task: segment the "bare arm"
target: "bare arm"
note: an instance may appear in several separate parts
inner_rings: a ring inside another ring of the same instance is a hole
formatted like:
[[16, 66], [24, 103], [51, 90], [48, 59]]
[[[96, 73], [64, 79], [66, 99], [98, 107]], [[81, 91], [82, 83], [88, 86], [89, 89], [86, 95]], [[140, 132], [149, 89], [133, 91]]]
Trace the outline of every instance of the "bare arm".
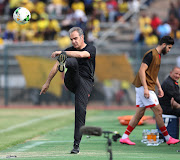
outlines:
[[46, 82], [42, 87], [40, 94], [40, 96], [43, 92], [45, 94], [49, 87], [51, 81], [56, 74], [58, 70], [58, 68], [59, 62], [57, 61], [51, 70], [49, 74]]
[[146, 76], [145, 72], [148, 68], [148, 65], [144, 63], [142, 63], [139, 70], [139, 76], [142, 84], [144, 88], [144, 94], [145, 98], [149, 98], [149, 92], [148, 87], [146, 81]]
[[173, 97], [171, 100], [171, 107], [175, 109], [180, 109], [180, 104], [175, 101]]
[[[86, 51], [66, 51], [67, 56], [72, 57], [81, 58], [85, 58], [90, 57], [90, 53]], [[54, 58], [59, 55], [60, 55], [62, 51], [56, 51], [52, 53], [51, 57]]]

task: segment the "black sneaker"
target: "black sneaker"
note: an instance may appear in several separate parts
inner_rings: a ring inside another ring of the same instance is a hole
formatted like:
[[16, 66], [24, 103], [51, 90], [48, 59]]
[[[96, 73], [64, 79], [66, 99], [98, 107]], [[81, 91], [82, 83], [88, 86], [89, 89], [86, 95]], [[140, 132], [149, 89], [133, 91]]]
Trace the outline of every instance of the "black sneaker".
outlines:
[[59, 61], [60, 65], [59, 64], [58, 69], [60, 72], [64, 72], [65, 68], [65, 62], [67, 58], [66, 52], [65, 51], [61, 51], [63, 52], [58, 56], [57, 60]]
[[58, 56], [57, 60], [60, 62], [64, 62], [63, 63], [66, 61], [67, 57], [67, 56], [65, 51], [61, 51], [63, 52]]
[[80, 152], [79, 145], [78, 144], [74, 144], [72, 151], [71, 149], [71, 154], [79, 154]]
[[60, 63], [59, 67], [58, 65], [58, 69], [60, 72], [64, 72], [65, 68], [65, 63], [61, 62]]

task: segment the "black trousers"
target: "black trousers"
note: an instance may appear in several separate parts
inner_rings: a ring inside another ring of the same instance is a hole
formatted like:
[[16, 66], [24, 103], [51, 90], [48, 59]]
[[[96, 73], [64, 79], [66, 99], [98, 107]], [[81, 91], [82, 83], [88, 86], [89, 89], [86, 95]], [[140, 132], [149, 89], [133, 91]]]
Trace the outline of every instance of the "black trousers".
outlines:
[[76, 58], [67, 58], [66, 63], [66, 68], [68, 69], [65, 75], [64, 81], [65, 85], [69, 90], [75, 94], [75, 119], [74, 138], [74, 144], [79, 144], [81, 140], [82, 136], [82, 135], [80, 132], [80, 128], [85, 125], [86, 111], [87, 106], [88, 102], [88, 99], [92, 90], [93, 84], [92, 80], [84, 78], [79, 75], [79, 66]]
[[180, 109], [172, 109], [170, 105], [170, 107], [166, 107], [162, 106], [163, 112], [163, 114], [172, 115], [176, 115], [174, 116], [180, 117]]

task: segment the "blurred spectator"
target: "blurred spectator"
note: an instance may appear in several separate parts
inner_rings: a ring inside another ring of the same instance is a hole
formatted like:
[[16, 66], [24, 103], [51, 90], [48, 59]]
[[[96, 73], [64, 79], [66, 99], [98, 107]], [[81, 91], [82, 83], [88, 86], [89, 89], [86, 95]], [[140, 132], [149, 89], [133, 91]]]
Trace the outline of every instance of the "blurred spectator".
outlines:
[[5, 42], [10, 42], [14, 41], [14, 36], [13, 32], [12, 32], [9, 30], [5, 30], [3, 34], [3, 37], [1, 38], [3, 38]]
[[74, 0], [71, 6], [71, 7], [74, 11], [79, 10], [83, 11], [85, 14], [85, 5], [82, 1], [78, 0]]
[[156, 13], [153, 13], [152, 16], [151, 21], [151, 25], [152, 27], [154, 32], [155, 32], [158, 26], [162, 23], [160, 17], [159, 19], [159, 15], [158, 17]]
[[128, 0], [129, 8], [130, 11], [136, 13], [138, 13], [140, 10], [140, 0]]
[[4, 33], [3, 34], [3, 40], [6, 42], [14, 42], [12, 41], [18, 42], [19, 40], [19, 35], [18, 31], [19, 25], [12, 19], [10, 20], [6, 23], [6, 28]]
[[38, 26], [36, 21], [33, 22], [31, 21], [27, 32], [26, 33], [25, 32], [27, 41], [32, 41], [33, 42], [37, 41], [37, 39], [36, 34], [38, 30]]
[[127, 99], [128, 104], [132, 105], [133, 103], [133, 102], [129, 93], [129, 90], [131, 86], [130, 82], [129, 82], [126, 80], [122, 80], [121, 83], [121, 88], [124, 94], [124, 96], [127, 96], [124, 98], [128, 98]]
[[35, 8], [35, 10], [40, 16], [41, 18], [42, 14], [46, 13], [45, 9], [46, 5], [46, 4], [41, 1], [36, 0], [34, 4]]
[[14, 10], [20, 6], [20, 0], [9, 0], [9, 6], [10, 10], [9, 15], [12, 16], [14, 11], [16, 11]]
[[18, 29], [19, 33], [18, 31], [19, 35], [19, 41], [23, 42], [26, 41], [27, 41], [27, 37], [28, 33], [27, 35], [30, 25], [30, 23], [26, 23], [28, 24], [20, 25], [19, 25]]
[[85, 34], [86, 32], [86, 24], [88, 20], [86, 15], [85, 14], [82, 10], [75, 10], [74, 16], [75, 20], [75, 25], [76, 27], [80, 27], [83, 31]]
[[29, 0], [21, 0], [20, 5], [22, 7], [24, 7], [27, 8], [31, 13], [34, 8], [35, 7], [33, 2]]
[[145, 3], [147, 6], [151, 6], [149, 5], [155, 0], [146, 0]]
[[179, 22], [180, 20], [180, 0], [177, 0], [177, 11]]
[[153, 32], [149, 33], [145, 38], [145, 44], [150, 47], [158, 44], [158, 39], [157, 35], [153, 34], [155, 33]]
[[[0, 49], [4, 43], [3, 39], [4, 38], [0, 37]], [[0, 27], [0, 34], [2, 34], [1, 31], [1, 24]]]
[[93, 14], [93, 0], [84, 0], [85, 7], [85, 11], [86, 15], [91, 15], [92, 12]]
[[50, 4], [47, 5], [47, 11], [50, 16], [55, 16], [60, 17], [65, 9], [66, 10], [67, 10], [68, 4], [69, 3], [65, 0], [51, 0]]
[[171, 27], [172, 31], [171, 29], [171, 35], [176, 41], [177, 37], [177, 32], [179, 28], [179, 23], [180, 25], [178, 18], [176, 18], [176, 17], [172, 12], [169, 16], [169, 18], [167, 22]]
[[99, 18], [101, 22], [105, 22], [108, 16], [108, 11], [106, 6], [106, 2], [101, 0], [94, 0], [93, 2], [93, 6], [94, 10]]
[[144, 27], [143, 25], [141, 29], [142, 30], [140, 30], [144, 37], [147, 37], [151, 32], [152, 34], [153, 30], [150, 24], [149, 23], [145, 23]]
[[106, 4], [108, 12], [108, 21], [111, 22], [115, 22], [116, 20], [117, 15], [118, 11], [117, 13], [118, 5], [118, 4], [116, 0], [107, 0]]
[[30, 22], [32, 22], [40, 20], [40, 16], [38, 12], [37, 13], [34, 7], [33, 10], [31, 12], [31, 17]]
[[36, 35], [38, 39], [38, 41], [43, 41], [44, 39], [44, 35], [48, 34], [47, 33], [47, 29], [50, 23], [49, 19], [47, 19], [47, 18], [42, 16], [41, 18], [37, 23], [38, 29], [38, 33], [37, 31]]
[[5, 11], [5, 7], [7, 3], [7, 1], [5, 0], [0, 0], [0, 15], [3, 15]]
[[144, 44], [144, 36], [142, 32], [140, 32], [139, 28], [135, 30], [133, 42], [141, 44]]
[[124, 0], [119, 3], [118, 2], [118, 7], [117, 20], [119, 21], [123, 21], [121, 22], [125, 21], [122, 19], [124, 14], [127, 12], [128, 12], [129, 9], [128, 4], [128, 0]]
[[93, 43], [94, 40], [98, 38], [100, 29], [100, 22], [96, 17], [95, 11], [94, 13], [90, 18], [87, 25], [88, 34], [87, 37], [87, 41]]
[[144, 36], [145, 36], [150, 33], [152, 32], [151, 22], [151, 18], [148, 16], [147, 16], [146, 12], [142, 11], [140, 16], [139, 19], [139, 27], [140, 28], [136, 29], [134, 39], [135, 42], [139, 42], [143, 44], [144, 42]]
[[67, 11], [67, 15], [66, 13], [64, 20], [63, 19], [61, 23], [62, 29], [70, 30], [69, 29], [74, 26], [75, 22], [75, 17], [74, 10], [73, 9], [69, 7]]
[[[41, 2], [46, 3], [50, 0], [39, 0], [38, 1], [43, 1]], [[30, 0], [32, 1], [36, 1], [37, 0]]]
[[159, 39], [163, 37], [164, 36], [170, 35], [171, 31], [171, 27], [165, 20], [163, 23], [158, 26], [156, 32]]
[[60, 29], [59, 22], [55, 19], [50, 19], [48, 27], [45, 29], [44, 36], [44, 40], [55, 40], [57, 37], [57, 33], [59, 33]]
[[110, 106], [112, 103], [114, 92], [114, 88], [111, 80], [107, 79], [108, 80], [104, 80], [103, 83], [104, 99], [105, 97], [104, 101], [106, 106]]
[[142, 11], [140, 16], [139, 19], [139, 24], [140, 32], [146, 25], [150, 25], [151, 23], [151, 19], [147, 14], [145, 11]]
[[176, 18], [180, 18], [178, 16], [178, 12], [176, 6], [175, 8], [175, 4], [171, 1], [170, 3], [170, 7], [168, 12], [168, 16], [170, 16], [172, 13]]
[[28, 33], [27, 31], [26, 36], [28, 41], [34, 41], [32, 42], [37, 41], [37, 39], [36, 35], [38, 31], [38, 25], [37, 21], [40, 20], [40, 15], [35, 11], [35, 7], [31, 12], [31, 19], [29, 23], [30, 23], [28, 30]]
[[61, 50], [63, 50], [69, 46], [70, 46], [71, 42], [71, 41], [68, 34], [69, 34], [66, 30], [62, 30], [60, 33], [60, 35], [57, 39], [58, 45]]
[[3, 39], [0, 37], [0, 48], [2, 48], [4, 43]]

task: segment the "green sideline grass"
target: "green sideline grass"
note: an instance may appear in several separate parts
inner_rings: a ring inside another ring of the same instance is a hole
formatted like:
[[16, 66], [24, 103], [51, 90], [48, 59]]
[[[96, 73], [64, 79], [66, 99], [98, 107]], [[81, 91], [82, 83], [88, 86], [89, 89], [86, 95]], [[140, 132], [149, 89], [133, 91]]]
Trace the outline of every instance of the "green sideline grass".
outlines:
[[[108, 155], [106, 150], [107, 144], [107, 139], [102, 136], [98, 137], [93, 135], [90, 139], [83, 135], [82, 141], [80, 147], [80, 154], [74, 155], [69, 154], [73, 144], [74, 116], [73, 110], [63, 110], [59, 109], [47, 110], [28, 110], [20, 110], [2, 110], [0, 114], [4, 123], [6, 123], [6, 119], [10, 118], [10, 122], [7, 120], [7, 126], [4, 124], [0, 124], [0, 130], [8, 128], [13, 125], [21, 124], [28, 121], [35, 119], [34, 122], [30, 125], [18, 128], [14, 130], [8, 131], [5, 133], [1, 133], [0, 140], [4, 142], [1, 144], [0, 159], [5, 159], [7, 155], [18, 156], [14, 159], [21, 160], [47, 160], [94, 160], [109, 160]], [[172, 145], [168, 146], [165, 142], [156, 147], [148, 146], [140, 142], [142, 135], [142, 129], [151, 129], [155, 128], [155, 124], [145, 124], [136, 128], [130, 136], [130, 139], [137, 144], [134, 146], [123, 145], [118, 142], [112, 142], [113, 160], [145, 160], [149, 159], [168, 160], [172, 160], [179, 159], [180, 153], [176, 151], [180, 149], [180, 144]], [[121, 135], [125, 130], [127, 126], [120, 125], [117, 119], [118, 116], [127, 115], [133, 115], [135, 111], [126, 110], [124, 111], [117, 111], [109, 110], [103, 111], [87, 110], [87, 116], [86, 125], [91, 126], [95, 126], [102, 127], [103, 130], [112, 131], [119, 131]], [[51, 115], [56, 115], [57, 113], [64, 116], [59, 116], [55, 118], [51, 118], [37, 121], [37, 119]], [[7, 148], [8, 144], [4, 148], [5, 140], [2, 139], [6, 139], [11, 147]], [[147, 110], [146, 115], [152, 115], [151, 111]]]
[[72, 124], [74, 120], [74, 110], [72, 109], [67, 110], [57, 109], [0, 109], [0, 150], [7, 149], [5, 148], [10, 147], [19, 143], [21, 143], [27, 140], [46, 133], [54, 129], [62, 127], [69, 124]]

